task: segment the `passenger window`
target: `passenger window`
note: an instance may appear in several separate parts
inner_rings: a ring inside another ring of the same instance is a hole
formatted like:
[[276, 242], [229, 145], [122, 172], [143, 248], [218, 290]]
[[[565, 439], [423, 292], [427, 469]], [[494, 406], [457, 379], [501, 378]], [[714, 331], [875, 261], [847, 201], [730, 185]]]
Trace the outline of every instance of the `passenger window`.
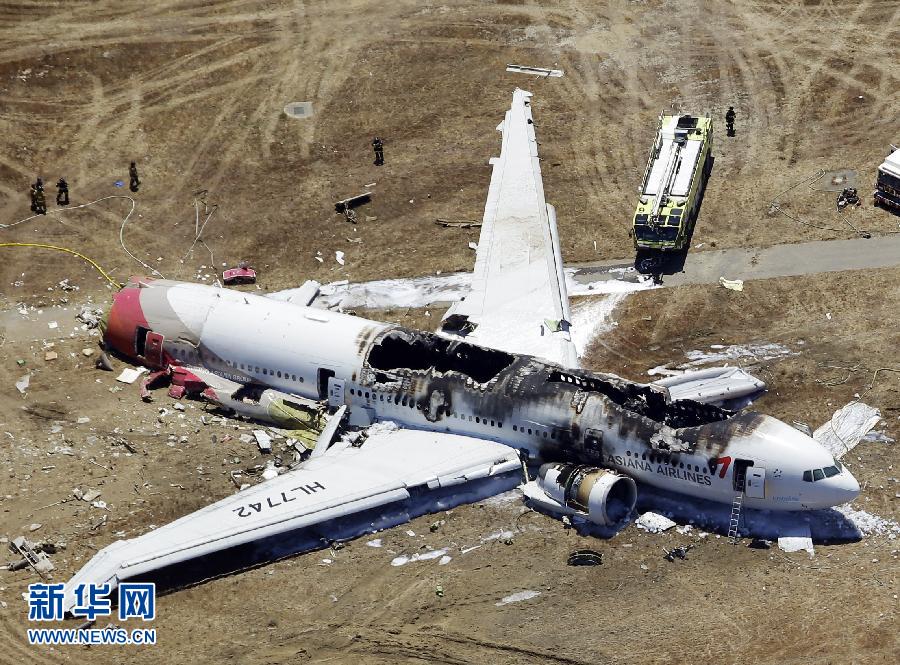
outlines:
[[514, 430], [512, 431], [518, 431], [518, 429], [517, 425], [514, 424], [512, 429]]
[[546, 438], [548, 437], [548, 433], [545, 431], [543, 431], [542, 434], [543, 438], [547, 439]]
[[282, 374], [280, 370], [278, 371], [277, 372], [277, 376], [278, 378], [282, 378]]
[[407, 406], [407, 396], [404, 395], [402, 398], [402, 404], [403, 406]]
[[529, 435], [532, 435], [532, 429], [530, 428], [529, 427], [527, 431]]
[[818, 481], [824, 479], [824, 473], [822, 469], [815, 469], [813, 472], [814, 481]]
[[498, 421], [497, 425], [499, 429], [503, 427], [503, 423]]
[[352, 387], [349, 391], [351, 395], [355, 395], [355, 389], [353, 388]]
[[491, 419], [490, 424], [492, 427], [495, 426], [495, 422], [496, 421], [492, 420]]
[[475, 422], [478, 423], [480, 423], [480, 418], [476, 416], [475, 418]]
[[[556, 439], [556, 436], [555, 431], [552, 431], [550, 435], [550, 438], [554, 440]], [[630, 453], [629, 454], [630, 456]]]
[[641, 457], [641, 459], [645, 461], [647, 458], [646, 454], [642, 454]]

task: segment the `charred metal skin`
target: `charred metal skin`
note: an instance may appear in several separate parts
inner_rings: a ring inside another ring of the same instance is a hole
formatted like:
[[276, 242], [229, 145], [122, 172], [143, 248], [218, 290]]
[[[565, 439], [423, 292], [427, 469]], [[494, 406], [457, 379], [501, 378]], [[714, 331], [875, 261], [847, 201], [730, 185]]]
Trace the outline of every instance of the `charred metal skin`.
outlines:
[[568, 368], [536, 358], [482, 347], [461, 340], [219, 288], [161, 280], [134, 279], [114, 297], [105, 342], [128, 357], [153, 367], [195, 365], [232, 381], [349, 407], [351, 424], [363, 426], [383, 419], [410, 428], [447, 432], [497, 441], [524, 451], [532, 462], [570, 462], [611, 469], [646, 483], [693, 496], [730, 504], [737, 492], [745, 492], [746, 506], [780, 510], [804, 510], [828, 507], [851, 500], [859, 493], [858, 485], [848, 469], [818, 482], [801, 482], [804, 471], [836, 466], [833, 457], [811, 438], [774, 418], [758, 413], [734, 413], [718, 407], [689, 400], [670, 401], [666, 388], [632, 382], [613, 375]]

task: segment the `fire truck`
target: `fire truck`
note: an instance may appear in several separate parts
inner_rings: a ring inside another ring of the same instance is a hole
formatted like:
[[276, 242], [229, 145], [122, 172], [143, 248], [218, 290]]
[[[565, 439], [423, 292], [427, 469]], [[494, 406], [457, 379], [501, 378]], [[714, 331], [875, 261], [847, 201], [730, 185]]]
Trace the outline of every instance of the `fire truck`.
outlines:
[[696, 220], [703, 192], [712, 164], [711, 153], [713, 132], [712, 121], [709, 116], [677, 115], [660, 114], [656, 138], [646, 168], [639, 192], [640, 198], [633, 220], [631, 233], [636, 250], [678, 251], [689, 241]]
[[892, 145], [892, 151], [878, 169], [874, 199], [875, 205], [882, 205], [900, 211], [900, 149]]

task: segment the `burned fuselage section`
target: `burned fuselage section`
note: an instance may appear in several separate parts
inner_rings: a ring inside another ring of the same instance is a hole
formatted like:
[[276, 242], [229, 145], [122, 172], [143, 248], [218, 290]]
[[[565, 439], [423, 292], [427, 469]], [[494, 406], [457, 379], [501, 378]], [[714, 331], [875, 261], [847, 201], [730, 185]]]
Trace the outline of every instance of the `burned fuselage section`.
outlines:
[[[717, 435], [727, 434], [733, 413], [714, 406], [690, 401], [670, 402], [665, 388], [631, 382], [617, 376], [565, 368], [536, 358], [507, 353], [428, 333], [393, 327], [374, 337], [365, 357], [363, 368], [349, 388], [348, 402], [369, 411], [372, 420], [393, 420], [414, 427], [447, 431], [496, 440], [524, 450], [534, 459], [555, 461], [564, 460], [616, 466], [616, 458], [622, 458], [671, 460], [687, 455], [702, 460], [705, 472], [727, 442]], [[713, 427], [716, 435], [703, 433]]]

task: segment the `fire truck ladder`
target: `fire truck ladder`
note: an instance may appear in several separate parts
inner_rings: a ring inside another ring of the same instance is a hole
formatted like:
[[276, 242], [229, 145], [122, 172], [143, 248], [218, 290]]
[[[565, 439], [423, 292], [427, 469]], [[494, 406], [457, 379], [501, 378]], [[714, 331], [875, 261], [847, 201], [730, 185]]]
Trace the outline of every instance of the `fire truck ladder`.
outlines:
[[673, 142], [672, 148], [665, 168], [649, 218], [651, 226], [658, 221], [660, 210], [668, 199], [680, 161], [681, 155], [681, 150], [684, 145], [684, 140], [676, 138]]

